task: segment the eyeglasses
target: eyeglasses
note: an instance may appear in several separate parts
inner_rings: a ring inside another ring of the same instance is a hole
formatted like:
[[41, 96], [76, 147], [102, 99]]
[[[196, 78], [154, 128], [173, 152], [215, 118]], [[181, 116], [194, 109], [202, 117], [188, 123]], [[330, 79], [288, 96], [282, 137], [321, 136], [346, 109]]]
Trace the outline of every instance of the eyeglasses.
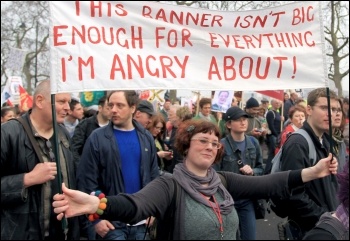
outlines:
[[210, 143], [213, 148], [216, 149], [220, 149], [222, 146], [222, 144], [218, 142], [212, 142], [206, 139], [197, 139], [193, 138], [192, 140], [191, 138], [191, 142], [193, 140], [198, 141], [199, 141], [199, 142], [202, 146], [206, 146]]
[[[342, 110], [343, 109], [339, 108], [332, 107], [331, 110], [332, 113], [336, 113], [337, 114], [342, 112]], [[328, 106], [324, 105], [319, 105], [321, 106], [315, 105], [315, 107], [319, 107], [318, 108], [325, 112], [326, 111], [328, 111]]]
[[[44, 141], [39, 141], [40, 146], [43, 151], [45, 155], [49, 156], [51, 161], [54, 161], [55, 160], [55, 156], [52, 150], [52, 145], [50, 141], [50, 140], [41, 139]], [[45, 143], [45, 146], [42, 144]]]

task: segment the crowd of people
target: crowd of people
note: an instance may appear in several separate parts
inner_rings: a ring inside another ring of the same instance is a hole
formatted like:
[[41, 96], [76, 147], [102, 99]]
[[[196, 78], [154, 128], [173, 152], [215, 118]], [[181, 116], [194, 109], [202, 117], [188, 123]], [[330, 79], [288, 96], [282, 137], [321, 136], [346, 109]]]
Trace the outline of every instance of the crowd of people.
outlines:
[[[338, 194], [345, 189], [339, 187], [336, 174], [340, 175], [340, 186], [348, 185], [344, 179], [344, 173], [348, 174], [349, 136], [349, 102], [347, 98], [340, 98], [331, 90], [329, 95], [324, 87], [312, 90], [305, 101], [297, 93], [285, 94], [285, 100], [249, 98], [245, 103], [240, 103], [234, 96], [230, 107], [220, 108], [212, 104], [213, 97], [204, 97], [198, 100], [198, 111], [166, 99], [161, 109], [157, 108], [148, 101], [140, 99], [135, 90], [113, 90], [100, 99], [97, 108], [93, 113], [84, 111], [85, 107], [68, 93], [55, 94], [55, 123], [53, 122], [50, 93], [50, 81], [46, 80], [38, 85], [33, 96], [33, 107], [28, 112], [17, 115], [13, 107], [1, 107], [1, 146], [2, 239], [36, 239], [40, 240], [85, 238], [90, 240], [101, 239], [110, 240], [149, 239], [148, 228], [156, 219], [167, 224], [160, 236], [170, 239], [233, 239], [256, 240], [256, 221], [253, 200], [273, 198], [281, 200], [279, 205], [286, 207], [286, 215], [300, 231], [299, 239], [318, 236], [310, 234], [325, 214], [337, 218], [348, 229], [348, 194]], [[302, 135], [290, 135], [299, 129], [304, 129], [313, 141], [317, 155], [316, 165], [309, 160], [308, 143]], [[283, 145], [281, 172], [270, 174], [273, 158]], [[228, 98], [229, 91], [220, 91], [219, 100]], [[19, 118], [27, 123], [29, 130], [25, 129]], [[173, 206], [173, 200], [178, 194], [179, 200]], [[169, 217], [170, 209], [174, 209], [174, 215]], [[332, 124], [331, 133], [329, 127], [330, 119]]]

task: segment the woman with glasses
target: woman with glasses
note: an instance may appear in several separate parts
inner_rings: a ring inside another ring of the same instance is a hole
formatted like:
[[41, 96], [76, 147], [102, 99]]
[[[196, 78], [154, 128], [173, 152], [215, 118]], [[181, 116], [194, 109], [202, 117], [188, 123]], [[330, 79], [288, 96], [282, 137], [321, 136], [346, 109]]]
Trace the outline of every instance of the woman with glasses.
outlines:
[[346, 152], [346, 144], [345, 144], [343, 132], [346, 124], [346, 115], [344, 112], [343, 107], [343, 103], [341, 99], [337, 99], [333, 108], [331, 108], [332, 114], [332, 131], [333, 147], [333, 151], [336, 156], [339, 163], [339, 167], [338, 172], [342, 171], [344, 166], [346, 162], [346, 156], [348, 155]]
[[[252, 136], [244, 135], [248, 127], [248, 119], [250, 116], [240, 108], [236, 106], [228, 109], [225, 116], [226, 127], [229, 134], [220, 141], [224, 146], [224, 152], [222, 160], [217, 166], [218, 166], [217, 170], [232, 172], [240, 175], [255, 176], [263, 175], [264, 170], [262, 163], [262, 152], [258, 140]], [[247, 198], [236, 198], [234, 204], [234, 206], [237, 212], [239, 219], [239, 236], [241, 240], [256, 240], [256, 221], [254, 205], [254, 200]]]
[[116, 219], [132, 224], [151, 216], [155, 216], [163, 227], [158, 230], [157, 238], [180, 240], [194, 239], [199, 240], [235, 239], [239, 221], [234, 205], [235, 199], [250, 198], [266, 198], [270, 196], [289, 196], [294, 187], [300, 186], [309, 181], [336, 173], [337, 167], [336, 158], [331, 163], [331, 155], [318, 163], [315, 167], [291, 172], [289, 171], [263, 176], [240, 175], [230, 172], [222, 172], [221, 176], [213, 169], [212, 164], [220, 161], [224, 150], [220, 140], [219, 130], [216, 124], [203, 120], [187, 120], [180, 124], [177, 133], [175, 145], [177, 149], [185, 158], [183, 162], [176, 165], [172, 176], [168, 175], [161, 176], [150, 183], [138, 192], [131, 195], [121, 194], [104, 198], [102, 194], [98, 197], [61, 186], [64, 194], [56, 194], [53, 203], [55, 212], [59, 220], [64, 216], [69, 217], [78, 215], [100, 213], [94, 216], [115, 220]]
[[147, 130], [151, 133], [154, 138], [157, 151], [158, 166], [160, 171], [160, 175], [164, 173], [164, 162], [170, 161], [173, 157], [173, 153], [169, 150], [168, 146], [164, 143], [164, 135], [166, 127], [166, 124], [164, 118], [162, 114], [158, 113], [158, 114], [154, 115], [151, 117], [151, 121], [147, 126]]

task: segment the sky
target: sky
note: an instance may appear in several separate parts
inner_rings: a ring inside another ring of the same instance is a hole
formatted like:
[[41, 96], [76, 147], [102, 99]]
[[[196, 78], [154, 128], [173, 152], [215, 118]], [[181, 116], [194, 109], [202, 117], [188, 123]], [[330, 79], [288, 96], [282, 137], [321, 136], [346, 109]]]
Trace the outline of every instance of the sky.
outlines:
[[345, 89], [348, 93], [349, 91], [349, 76], [345, 77], [342, 81], [342, 85], [344, 91]]

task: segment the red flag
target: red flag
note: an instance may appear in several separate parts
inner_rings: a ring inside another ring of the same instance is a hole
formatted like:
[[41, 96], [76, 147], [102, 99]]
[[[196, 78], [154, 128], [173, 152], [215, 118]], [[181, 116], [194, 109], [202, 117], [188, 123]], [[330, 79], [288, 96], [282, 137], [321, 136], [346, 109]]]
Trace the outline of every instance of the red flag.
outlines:
[[277, 99], [283, 101], [284, 99], [284, 90], [270, 90], [266, 91], [255, 91], [257, 92], [264, 95]]
[[32, 108], [33, 103], [32, 96], [30, 96], [24, 88], [20, 85], [19, 84], [20, 101], [20, 110], [23, 111], [27, 111], [31, 108]]
[[11, 107], [14, 107], [12, 101], [11, 103], [10, 99], [7, 99], [7, 105]]

